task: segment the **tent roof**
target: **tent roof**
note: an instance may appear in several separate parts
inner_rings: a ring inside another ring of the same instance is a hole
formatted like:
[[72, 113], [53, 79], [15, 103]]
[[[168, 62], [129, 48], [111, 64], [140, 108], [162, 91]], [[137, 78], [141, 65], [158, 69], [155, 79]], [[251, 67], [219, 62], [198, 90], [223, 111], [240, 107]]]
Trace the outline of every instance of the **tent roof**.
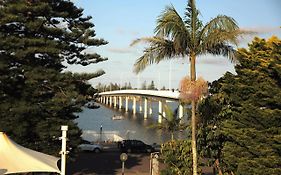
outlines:
[[35, 151], [24, 147], [19, 145], [11, 140], [5, 133], [1, 132], [0, 133], [0, 174], [22, 173], [29, 172], [55, 172], [60, 173], [60, 171], [57, 166], [57, 162], [60, 158], [55, 157]]

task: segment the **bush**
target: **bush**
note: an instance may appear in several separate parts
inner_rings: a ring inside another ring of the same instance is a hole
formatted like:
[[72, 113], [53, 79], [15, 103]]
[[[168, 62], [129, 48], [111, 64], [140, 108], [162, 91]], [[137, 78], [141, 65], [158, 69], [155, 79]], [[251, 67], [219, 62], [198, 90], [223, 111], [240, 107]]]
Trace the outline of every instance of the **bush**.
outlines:
[[191, 141], [189, 140], [173, 140], [175, 141], [171, 141], [167, 142], [161, 146], [161, 157], [160, 161], [166, 164], [166, 169], [165, 169], [161, 171], [161, 175], [172, 175], [170, 174], [177, 175], [185, 175], [192, 174], [192, 158]]

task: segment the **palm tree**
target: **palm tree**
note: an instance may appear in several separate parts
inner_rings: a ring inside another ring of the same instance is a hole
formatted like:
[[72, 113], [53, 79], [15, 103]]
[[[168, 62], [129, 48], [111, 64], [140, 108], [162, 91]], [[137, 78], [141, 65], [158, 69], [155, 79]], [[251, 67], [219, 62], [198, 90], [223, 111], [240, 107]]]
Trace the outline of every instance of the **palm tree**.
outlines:
[[[134, 68], [134, 72], [138, 73], [145, 69], [150, 64], [158, 63], [163, 60], [172, 59], [177, 57], [188, 58], [190, 62], [190, 73], [191, 81], [196, 81], [196, 59], [198, 55], [204, 55], [209, 54], [226, 56], [233, 61], [235, 60], [235, 50], [233, 46], [238, 44], [238, 38], [243, 32], [240, 31], [238, 26], [233, 18], [224, 15], [220, 15], [212, 19], [204, 25], [199, 18], [199, 11], [195, 5], [195, 0], [189, 0], [185, 13], [184, 19], [180, 17], [180, 16], [172, 5], [166, 7], [166, 8], [157, 19], [157, 24], [155, 30], [155, 36], [151, 37], [143, 38], [133, 41], [132, 45], [141, 42], [147, 42], [150, 46], [144, 49], [144, 53], [135, 63]], [[196, 137], [196, 124], [195, 119], [196, 105], [197, 101], [192, 99], [192, 115], [191, 119], [192, 137], [193, 172], [194, 175], [197, 175], [197, 160]]]
[[181, 118], [177, 118], [178, 114], [177, 111], [172, 111], [170, 107], [166, 105], [164, 106], [165, 116], [161, 113], [159, 113], [162, 117], [164, 120], [164, 122], [156, 124], [154, 124], [149, 127], [154, 128], [165, 130], [171, 133], [171, 140], [174, 141], [174, 134], [176, 131], [180, 131], [186, 129], [184, 128], [188, 127], [181, 122]]

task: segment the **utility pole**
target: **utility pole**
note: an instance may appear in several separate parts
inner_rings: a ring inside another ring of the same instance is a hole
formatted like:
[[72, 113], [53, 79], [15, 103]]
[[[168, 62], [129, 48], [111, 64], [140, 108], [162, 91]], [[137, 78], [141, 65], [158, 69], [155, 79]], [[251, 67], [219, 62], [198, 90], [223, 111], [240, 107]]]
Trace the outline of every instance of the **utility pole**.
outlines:
[[66, 148], [67, 134], [68, 126], [61, 126], [62, 135], [63, 136], [59, 138], [62, 140], [62, 149], [60, 153], [61, 155], [61, 173], [59, 174], [64, 175], [65, 175], [66, 165], [66, 155], [67, 153]]
[[171, 65], [172, 61], [170, 61], [169, 66], [169, 90], [171, 90]]

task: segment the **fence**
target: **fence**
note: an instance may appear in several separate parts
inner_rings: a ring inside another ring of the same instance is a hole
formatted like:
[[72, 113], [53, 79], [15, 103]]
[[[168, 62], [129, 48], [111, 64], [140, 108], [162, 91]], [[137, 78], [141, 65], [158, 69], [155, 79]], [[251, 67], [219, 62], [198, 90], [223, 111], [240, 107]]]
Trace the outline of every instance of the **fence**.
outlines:
[[123, 139], [118, 131], [103, 131], [99, 132], [91, 130], [84, 130], [82, 134], [82, 138], [89, 141], [98, 142], [115, 142], [122, 141]]

